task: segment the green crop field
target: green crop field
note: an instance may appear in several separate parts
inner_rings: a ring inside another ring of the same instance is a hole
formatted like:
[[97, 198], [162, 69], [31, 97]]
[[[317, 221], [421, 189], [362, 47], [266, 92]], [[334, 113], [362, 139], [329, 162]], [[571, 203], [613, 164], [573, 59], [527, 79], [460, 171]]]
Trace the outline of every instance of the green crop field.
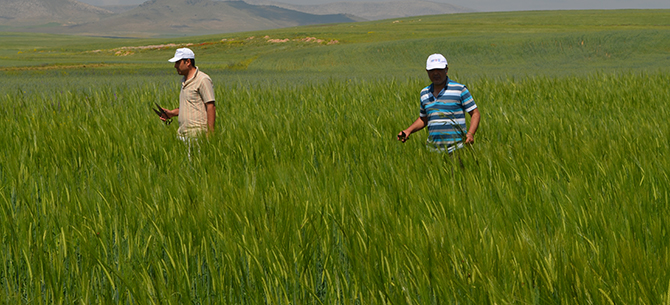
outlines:
[[[670, 10], [481, 13], [432, 16], [173, 39], [117, 39], [0, 32], [0, 129], [0, 239], [0, 304], [670, 304], [670, 177], [670, 109]], [[418, 117], [419, 90], [430, 83], [424, 69], [428, 54], [442, 52], [449, 61], [449, 76], [468, 86], [483, 116], [475, 144], [450, 155], [431, 152], [425, 148], [426, 131], [417, 132], [403, 145], [394, 136]], [[155, 101], [171, 109], [178, 105], [179, 78], [168, 61], [177, 46], [188, 45], [195, 51], [198, 66], [213, 78], [217, 99], [216, 132], [189, 150], [176, 136], [177, 124], [165, 126], [150, 109]]]

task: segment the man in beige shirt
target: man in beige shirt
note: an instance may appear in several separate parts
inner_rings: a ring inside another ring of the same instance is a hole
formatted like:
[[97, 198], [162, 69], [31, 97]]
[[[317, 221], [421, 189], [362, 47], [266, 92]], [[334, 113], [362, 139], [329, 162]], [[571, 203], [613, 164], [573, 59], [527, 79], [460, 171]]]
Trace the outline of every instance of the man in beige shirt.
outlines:
[[180, 103], [178, 108], [172, 110], [164, 109], [169, 118], [177, 116], [179, 124], [178, 135], [182, 138], [193, 138], [203, 133], [210, 134], [214, 131], [215, 121], [216, 116], [215, 111], [215, 97], [211, 78], [206, 74], [200, 71], [195, 64], [195, 57], [193, 51], [187, 48], [181, 48], [176, 50], [175, 56], [168, 61], [173, 62], [178, 74], [183, 76], [182, 81], [182, 85], [179, 98]]

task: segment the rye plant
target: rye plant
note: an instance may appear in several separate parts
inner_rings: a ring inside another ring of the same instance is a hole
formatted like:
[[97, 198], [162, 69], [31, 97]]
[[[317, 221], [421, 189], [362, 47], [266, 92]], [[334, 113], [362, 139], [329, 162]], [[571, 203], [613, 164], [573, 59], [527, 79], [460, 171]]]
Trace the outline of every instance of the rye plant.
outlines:
[[665, 233], [668, 216], [667, 110], [658, 106], [668, 99], [668, 75], [661, 73], [621, 75], [598, 73], [584, 77], [532, 77], [520, 79], [467, 79], [484, 117], [474, 146], [453, 158], [426, 150], [421, 133], [403, 145], [393, 139], [399, 128], [418, 112], [417, 91], [424, 79], [338, 80], [261, 85], [249, 80], [216, 83], [219, 117], [216, 134], [200, 142], [200, 150], [189, 159], [186, 147], [175, 137], [176, 125], [164, 125], [151, 110], [153, 103], [174, 107], [179, 89], [171, 74], [152, 82], [129, 83], [119, 79], [86, 88], [43, 84], [40, 90], [14, 89], [0, 97], [3, 133], [0, 137], [5, 157], [0, 160], [1, 251], [0, 298], [4, 303], [244, 303], [411, 304], [552, 303], [663, 303], [668, 301], [667, 240]]
[[[218, 117], [215, 134], [199, 142], [197, 154], [176, 138], [176, 124], [164, 125], [151, 109], [157, 103], [167, 108], [177, 107], [178, 78], [164, 61], [174, 50], [148, 50], [117, 58], [112, 50], [120, 46], [160, 44], [165, 41], [129, 40], [37, 35], [1, 37], [0, 149], [0, 303], [157, 304], [473, 304], [496, 303], [558, 304], [664, 304], [670, 302], [668, 255], [668, 113], [667, 29], [663, 27], [668, 11], [511, 12], [407, 18], [395, 23], [384, 21], [191, 38], [203, 68], [215, 81]], [[426, 85], [425, 73], [418, 64], [434, 51], [445, 52], [454, 68], [449, 77], [468, 85], [483, 115], [474, 146], [456, 151], [457, 157], [429, 152], [422, 131], [402, 145], [394, 137], [418, 113], [418, 91]], [[275, 38], [312, 36], [339, 39], [340, 45], [270, 44], [259, 38], [267, 35]], [[230, 70], [237, 63], [246, 70]]]

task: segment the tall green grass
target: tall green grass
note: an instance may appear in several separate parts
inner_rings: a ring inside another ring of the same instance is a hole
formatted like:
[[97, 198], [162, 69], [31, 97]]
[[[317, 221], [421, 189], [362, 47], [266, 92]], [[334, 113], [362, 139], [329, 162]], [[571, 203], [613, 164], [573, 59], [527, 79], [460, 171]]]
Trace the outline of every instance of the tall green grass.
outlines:
[[[668, 90], [666, 10], [462, 14], [373, 22], [188, 38], [199, 57], [198, 64], [214, 79], [217, 98], [217, 131], [190, 151], [176, 136], [176, 124], [165, 126], [150, 109], [154, 102], [174, 109], [180, 86], [168, 62], [174, 49], [148, 50], [121, 57], [109, 50], [120, 46], [165, 43], [160, 40], [111, 40], [62, 36], [0, 37], [3, 84], [0, 88], [0, 144], [3, 154], [0, 163], [0, 303], [157, 304], [471, 304], [494, 303], [563, 304], [669, 304], [670, 283], [667, 230], [668, 216]], [[483, 116], [475, 144], [452, 155], [430, 153], [425, 147], [425, 131], [414, 135], [403, 145], [394, 136], [418, 116], [418, 91], [429, 83], [421, 65], [431, 52], [445, 53], [450, 62], [450, 77], [469, 86]], [[315, 37], [341, 40], [340, 44], [326, 45], [292, 42], [281, 45], [265, 43], [264, 35], [276, 38]]]
[[451, 156], [429, 152], [424, 145], [426, 135], [420, 132], [403, 145], [393, 138], [418, 115], [418, 90], [427, 83], [424, 78], [361, 80], [334, 79], [286, 85], [248, 81], [215, 82], [218, 105], [217, 131], [188, 157], [186, 148], [176, 137], [176, 126], [164, 126], [149, 109], [154, 101], [172, 108], [179, 89], [176, 81], [102, 84], [95, 87], [45, 85], [38, 90], [9, 89], [0, 98], [3, 156], [0, 160], [0, 262], [0, 299], [4, 303], [60, 303], [333, 304], [632, 303], [659, 304], [669, 302], [668, 243], [668, 109], [667, 73], [610, 74], [596, 73], [587, 76], [457, 79], [468, 85], [484, 116], [474, 145]]

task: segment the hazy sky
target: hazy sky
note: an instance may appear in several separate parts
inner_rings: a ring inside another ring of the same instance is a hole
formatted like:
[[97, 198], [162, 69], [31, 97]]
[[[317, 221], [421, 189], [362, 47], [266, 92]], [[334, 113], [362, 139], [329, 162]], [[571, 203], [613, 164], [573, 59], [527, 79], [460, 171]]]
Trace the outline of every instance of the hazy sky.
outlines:
[[[466, 7], [480, 11], [540, 10], [563, 9], [624, 9], [628, 8], [641, 9], [653, 9], [655, 8], [670, 9], [670, 1], [666, 0], [432, 0], [432, 2], [447, 3]], [[367, 0], [275, 0], [273, 1], [295, 4], [318, 4], [334, 2], [385, 2], [382, 0], [377, 0], [373, 1]], [[146, 0], [79, 0], [79, 1], [95, 5], [141, 4]], [[403, 1], [401, 0], [388, 0], [391, 1]]]

